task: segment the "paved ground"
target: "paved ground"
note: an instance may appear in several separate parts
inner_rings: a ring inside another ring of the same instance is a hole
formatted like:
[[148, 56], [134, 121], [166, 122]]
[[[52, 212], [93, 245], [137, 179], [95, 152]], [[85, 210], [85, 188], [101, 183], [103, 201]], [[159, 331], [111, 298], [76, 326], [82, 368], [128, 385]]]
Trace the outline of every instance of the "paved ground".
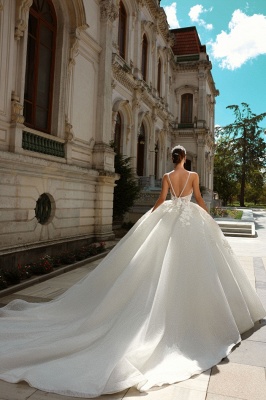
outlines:
[[[110, 395], [102, 396], [97, 400], [134, 400], [142, 397], [148, 400], [234, 400], [238, 399], [247, 400], [266, 400], [266, 385], [265, 381], [266, 363], [266, 318], [252, 330], [244, 334], [242, 343], [222, 362], [207, 372], [183, 382], [145, 393], [140, 393], [132, 388], [121, 393]], [[243, 238], [229, 237], [228, 239], [232, 247], [239, 258], [243, 267], [251, 282], [255, 287], [266, 309], [266, 211], [258, 210], [254, 213], [257, 234], [257, 238]], [[20, 298], [30, 301], [48, 301], [56, 297], [97, 266], [100, 260], [96, 260], [78, 268], [12, 294], [0, 299], [0, 306], [15, 298]], [[12, 384], [0, 381], [0, 400], [73, 400], [74, 398], [42, 392], [30, 387], [26, 383]]]

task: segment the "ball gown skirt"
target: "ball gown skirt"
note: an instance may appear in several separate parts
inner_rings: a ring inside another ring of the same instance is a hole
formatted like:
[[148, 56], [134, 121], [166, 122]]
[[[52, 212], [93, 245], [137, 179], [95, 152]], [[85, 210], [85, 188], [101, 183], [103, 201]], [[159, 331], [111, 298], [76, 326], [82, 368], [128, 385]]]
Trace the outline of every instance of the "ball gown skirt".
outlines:
[[191, 201], [191, 195], [166, 201], [153, 212], [148, 211], [93, 271], [55, 300], [47, 303], [33, 304], [20, 300], [15, 300], [0, 310], [0, 378], [9, 382], [25, 381], [35, 388], [60, 394], [91, 398], [104, 394], [118, 392], [135, 385], [140, 391], [146, 391], [152, 387], [181, 381], [210, 368], [226, 356], [241, 339], [240, 334], [252, 328], [255, 322], [266, 315], [261, 303], [219, 227], [209, 214]]

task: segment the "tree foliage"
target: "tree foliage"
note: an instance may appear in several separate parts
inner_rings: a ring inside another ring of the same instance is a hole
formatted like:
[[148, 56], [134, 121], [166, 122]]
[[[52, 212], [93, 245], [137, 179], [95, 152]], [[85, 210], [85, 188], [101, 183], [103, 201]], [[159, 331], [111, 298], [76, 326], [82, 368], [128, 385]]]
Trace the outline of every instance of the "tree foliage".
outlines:
[[233, 154], [229, 144], [222, 137], [217, 140], [214, 162], [214, 191], [219, 192], [219, 197], [223, 199], [223, 204], [226, 206], [228, 202], [232, 202], [232, 199], [237, 195], [238, 189], [238, 175]]
[[[218, 146], [224, 146], [229, 156], [224, 158], [224, 163], [222, 167], [217, 164], [215, 182], [217, 183], [219, 179], [223, 180], [227, 176], [230, 182], [230, 174], [235, 175], [240, 185], [239, 196], [240, 206], [244, 206], [245, 192], [247, 184], [252, 182], [252, 177], [254, 177], [254, 171], [262, 171], [266, 166], [266, 144], [262, 136], [264, 133], [262, 128], [258, 124], [266, 117], [266, 113], [255, 115], [251, 110], [248, 104], [241, 103], [242, 108], [237, 105], [231, 105], [226, 108], [232, 109], [235, 116], [235, 121], [227, 126], [217, 128], [216, 131], [218, 138], [217, 155], [221, 154], [223, 150]], [[217, 156], [216, 160], [218, 164], [219, 157]], [[225, 198], [225, 194], [220, 192]], [[219, 176], [222, 172], [223, 176]], [[222, 164], [222, 159], [219, 160]]]
[[133, 206], [135, 201], [138, 197], [140, 192], [140, 188], [136, 180], [134, 172], [130, 162], [131, 158], [130, 157], [126, 157], [121, 154], [117, 152], [115, 156], [115, 172], [120, 175], [120, 179], [116, 181], [116, 185], [114, 189], [113, 215], [114, 218], [122, 218], [127, 211]]

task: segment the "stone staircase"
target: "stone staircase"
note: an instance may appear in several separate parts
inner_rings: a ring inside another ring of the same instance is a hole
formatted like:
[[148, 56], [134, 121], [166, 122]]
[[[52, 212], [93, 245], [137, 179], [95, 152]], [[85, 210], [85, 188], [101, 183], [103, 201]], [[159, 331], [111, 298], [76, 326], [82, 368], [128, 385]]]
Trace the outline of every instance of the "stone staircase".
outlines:
[[255, 237], [256, 235], [255, 230], [255, 226], [254, 222], [244, 222], [238, 221], [240, 222], [228, 221], [222, 221], [216, 220], [216, 221], [220, 227], [225, 236], [230, 236], [251, 237]]
[[229, 219], [215, 218], [216, 221], [220, 227], [225, 236], [229, 236], [250, 237], [256, 237], [255, 225], [252, 210], [242, 210], [243, 212], [242, 219], [240, 220]]

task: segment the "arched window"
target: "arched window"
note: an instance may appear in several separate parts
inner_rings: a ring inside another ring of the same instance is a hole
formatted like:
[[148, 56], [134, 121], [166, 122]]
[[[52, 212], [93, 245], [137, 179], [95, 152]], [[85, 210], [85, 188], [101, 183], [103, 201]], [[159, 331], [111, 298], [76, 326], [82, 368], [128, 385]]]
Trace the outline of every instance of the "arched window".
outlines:
[[122, 1], [120, 1], [119, 10], [119, 18], [118, 35], [118, 39], [119, 53], [122, 58], [125, 59], [126, 49], [126, 35], [127, 19], [127, 15], [126, 10], [124, 6]]
[[143, 37], [142, 48], [142, 75], [144, 80], [146, 81], [147, 79], [147, 71], [148, 53], [148, 41], [146, 36], [144, 33]]
[[27, 54], [25, 82], [24, 103], [24, 109], [25, 125], [32, 128], [48, 133], [51, 133], [52, 99], [53, 95], [54, 66], [55, 62], [56, 29], [57, 27], [55, 11], [51, 0], [34, 0], [29, 13], [28, 31]]
[[181, 123], [192, 123], [193, 105], [193, 95], [189, 93], [186, 93], [181, 96]]
[[137, 152], [137, 175], [140, 176], [144, 176], [144, 168], [145, 150], [145, 129], [143, 124], [142, 122], [140, 129], [140, 133], [138, 137]]
[[158, 62], [157, 81], [157, 88], [159, 95], [160, 97], [161, 95], [161, 78], [162, 66], [160, 57]]
[[118, 153], [122, 152], [121, 151], [121, 145], [122, 129], [122, 125], [121, 116], [119, 112], [117, 114], [115, 127], [114, 140], [115, 151]]

